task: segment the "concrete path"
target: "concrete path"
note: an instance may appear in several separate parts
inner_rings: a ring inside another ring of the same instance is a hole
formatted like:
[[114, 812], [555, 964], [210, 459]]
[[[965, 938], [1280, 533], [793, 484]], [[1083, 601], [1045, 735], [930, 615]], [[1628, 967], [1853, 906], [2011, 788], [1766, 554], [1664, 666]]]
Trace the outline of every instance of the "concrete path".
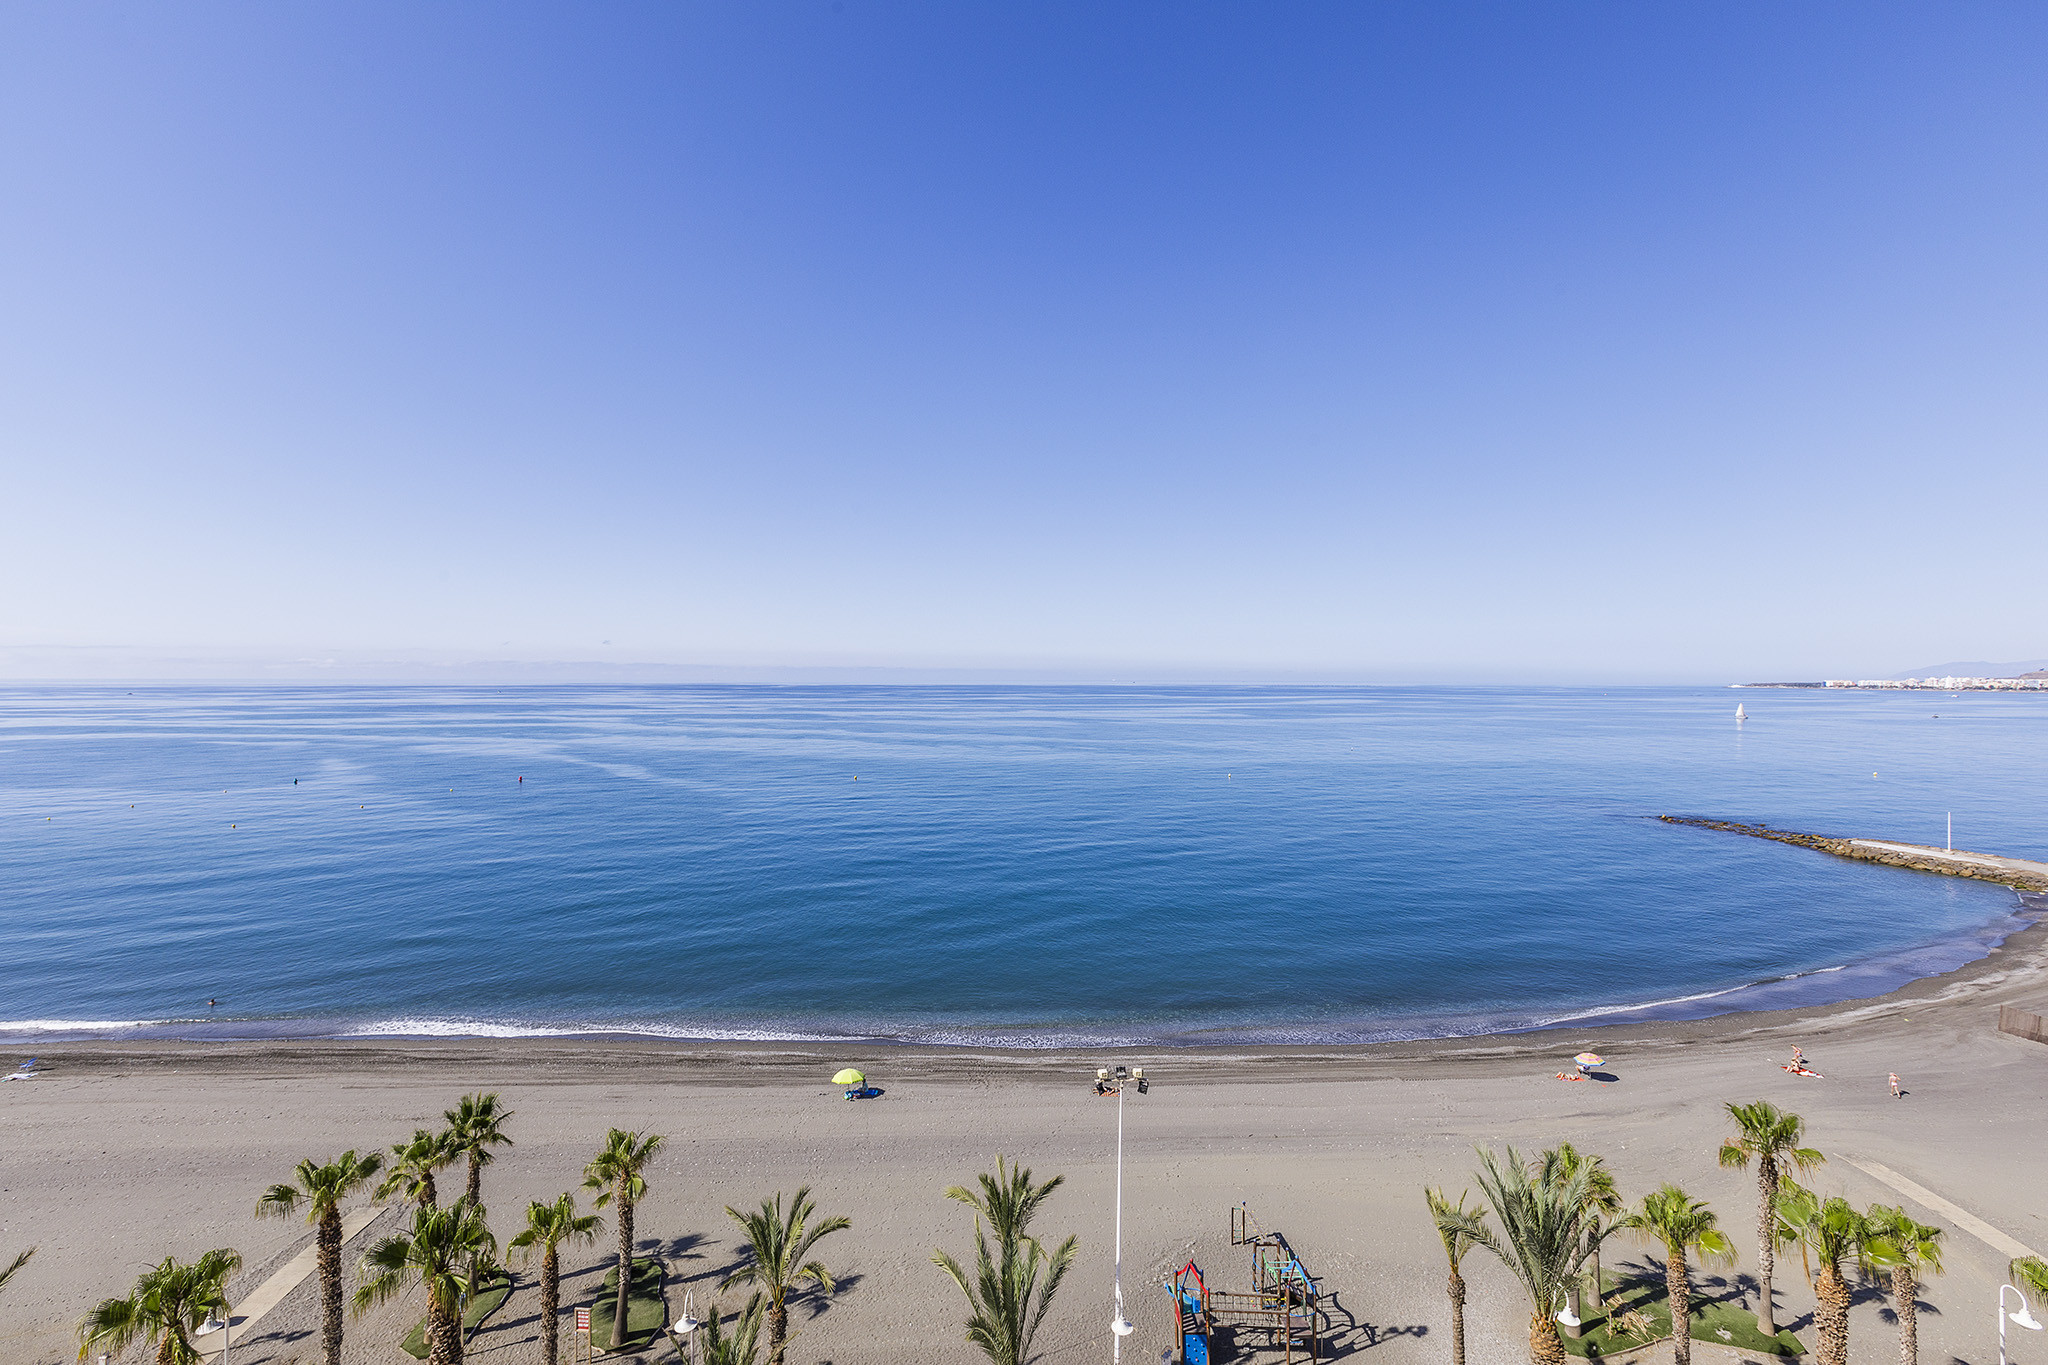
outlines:
[[2010, 1260], [2039, 1254], [2012, 1237], [1942, 1197], [1876, 1161], [1857, 1157], [1843, 1157], [1851, 1165], [1917, 1203], [1945, 1218], [1955, 1226], [1971, 1234]]
[[1849, 843], [1853, 846], [1910, 855], [1927, 859], [2001, 870], [2023, 872], [2048, 878], [2048, 863], [2021, 859], [1948, 850], [1938, 847], [1890, 841], [1851, 839]]
[[[275, 1307], [316, 1268], [318, 1249], [317, 1240], [302, 1249], [231, 1311], [228, 1347], [246, 1336], [251, 1326]], [[342, 1225], [343, 1246], [384, 1212], [384, 1205], [357, 1209], [344, 1217]], [[203, 1355], [218, 1355], [222, 1348], [221, 1332], [193, 1339]]]

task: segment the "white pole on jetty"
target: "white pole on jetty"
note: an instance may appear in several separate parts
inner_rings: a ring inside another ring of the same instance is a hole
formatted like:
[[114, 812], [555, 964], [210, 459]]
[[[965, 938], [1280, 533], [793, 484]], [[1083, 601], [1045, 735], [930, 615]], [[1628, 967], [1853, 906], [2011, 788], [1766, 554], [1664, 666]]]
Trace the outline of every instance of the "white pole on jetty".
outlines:
[[1949, 811], [1947, 819], [1947, 841], [1946, 848], [1948, 852], [1953, 852], [1953, 814]]

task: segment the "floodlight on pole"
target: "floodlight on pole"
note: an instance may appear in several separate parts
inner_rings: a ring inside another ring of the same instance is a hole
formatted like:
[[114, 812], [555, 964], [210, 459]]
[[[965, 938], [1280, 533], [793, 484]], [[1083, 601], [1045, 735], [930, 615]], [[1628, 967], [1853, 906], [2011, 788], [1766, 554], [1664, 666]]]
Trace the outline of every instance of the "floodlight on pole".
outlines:
[[1113, 1286], [1112, 1349], [1112, 1365], [1120, 1361], [1121, 1344], [1136, 1328], [1127, 1318], [1121, 1284], [1121, 1218], [1124, 1114], [1123, 1109], [1125, 1090], [1134, 1085], [1141, 1095], [1149, 1089], [1143, 1069], [1118, 1066], [1098, 1068], [1096, 1074], [1096, 1094], [1101, 1095], [1114, 1094], [1118, 1100], [1115, 1191], [1115, 1217]]

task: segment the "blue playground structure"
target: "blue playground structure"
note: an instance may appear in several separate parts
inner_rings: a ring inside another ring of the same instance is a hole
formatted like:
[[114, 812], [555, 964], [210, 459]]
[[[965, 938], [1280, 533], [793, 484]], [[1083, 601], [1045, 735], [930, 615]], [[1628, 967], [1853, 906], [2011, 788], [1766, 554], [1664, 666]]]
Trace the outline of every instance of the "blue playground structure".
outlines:
[[1178, 1355], [1174, 1358], [1177, 1365], [1209, 1365], [1212, 1330], [1207, 1290], [1198, 1266], [1190, 1259], [1167, 1285], [1176, 1302], [1178, 1322]]

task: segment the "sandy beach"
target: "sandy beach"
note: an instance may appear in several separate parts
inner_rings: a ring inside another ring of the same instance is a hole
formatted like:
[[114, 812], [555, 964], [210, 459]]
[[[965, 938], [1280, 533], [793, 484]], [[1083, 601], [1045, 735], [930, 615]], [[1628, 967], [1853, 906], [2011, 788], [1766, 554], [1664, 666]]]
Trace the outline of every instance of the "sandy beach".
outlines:
[[[1742, 1255], [1735, 1271], [1698, 1271], [1703, 1287], [1754, 1270], [1754, 1181], [1715, 1164], [1725, 1102], [1765, 1098], [1801, 1113], [1829, 1161], [1815, 1183], [1859, 1203], [1897, 1203], [1948, 1230], [1948, 1272], [1923, 1292], [1922, 1360], [1994, 1360], [1991, 1303], [2012, 1243], [2048, 1251], [2048, 1181], [2039, 1158], [2048, 1125], [2048, 1048], [1995, 1031], [1998, 1003], [2048, 1004], [2048, 925], [2033, 925], [1983, 961], [1868, 1002], [1702, 1021], [1355, 1048], [1249, 1048], [1089, 1054], [792, 1045], [686, 1046], [616, 1040], [47, 1046], [43, 1078], [0, 1086], [0, 1254], [34, 1244], [42, 1251], [0, 1298], [0, 1358], [43, 1365], [76, 1358], [72, 1325], [92, 1301], [124, 1291], [145, 1261], [233, 1245], [247, 1262], [232, 1291], [238, 1303], [310, 1240], [303, 1225], [252, 1219], [256, 1195], [303, 1157], [388, 1145], [477, 1088], [503, 1092], [517, 1143], [485, 1174], [485, 1198], [501, 1239], [515, 1232], [526, 1201], [572, 1188], [609, 1124], [667, 1133], [638, 1222], [643, 1249], [667, 1257], [671, 1315], [691, 1290], [701, 1311], [736, 1252], [725, 1208], [809, 1183], [823, 1211], [848, 1215], [854, 1227], [823, 1244], [841, 1290], [798, 1311], [792, 1362], [970, 1361], [959, 1294], [929, 1262], [934, 1248], [969, 1249], [971, 1216], [940, 1193], [1006, 1154], [1067, 1181], [1043, 1214], [1044, 1233], [1079, 1232], [1083, 1252], [1039, 1340], [1049, 1363], [1107, 1358], [1115, 1104], [1091, 1093], [1093, 1067], [1112, 1060], [1146, 1066], [1154, 1086], [1128, 1101], [1124, 1281], [1136, 1330], [1124, 1358], [1154, 1361], [1172, 1344], [1161, 1280], [1192, 1255], [1216, 1288], [1249, 1287], [1243, 1250], [1228, 1246], [1228, 1209], [1241, 1201], [1286, 1236], [1334, 1298], [1335, 1352], [1392, 1365], [1449, 1358], [1443, 1265], [1420, 1190], [1469, 1186], [1474, 1143], [1538, 1149], [1565, 1139], [1607, 1157], [1630, 1201], [1667, 1179], [1712, 1202]], [[1523, 1359], [1527, 1315], [1508, 1275], [1481, 1252], [1468, 1261], [1470, 1357], [1475, 1363]], [[310, 1277], [250, 1327], [232, 1351], [237, 1365], [317, 1361], [317, 1286]], [[538, 1360], [537, 1291], [530, 1276], [471, 1346], [472, 1359], [506, 1365]], [[422, 1310], [417, 1292], [349, 1323], [348, 1360], [387, 1363]], [[1853, 1359], [1896, 1359], [1896, 1336], [1874, 1291], [1853, 1310]], [[1780, 1318], [1810, 1337], [1811, 1297], [1793, 1260], [1779, 1263]], [[604, 1244], [566, 1260], [565, 1304], [587, 1302], [604, 1267]], [[1605, 1054], [1612, 1083], [1559, 1084], [1562, 1059], [1588, 1045]], [[884, 1097], [847, 1104], [826, 1079], [843, 1063], [864, 1065]], [[1826, 1079], [1796, 1078], [1779, 1066], [1796, 1042]], [[347, 1247], [348, 1263], [396, 1218], [388, 1212]], [[2015, 1342], [2017, 1360], [2048, 1359], [2048, 1341]], [[1648, 1261], [1632, 1244], [1610, 1252], [1609, 1265]], [[1903, 1076], [1908, 1096], [1888, 1096], [1889, 1071]], [[1944, 1206], [1906, 1197], [1902, 1181]], [[1702, 1360], [1738, 1358], [1703, 1345]]]

